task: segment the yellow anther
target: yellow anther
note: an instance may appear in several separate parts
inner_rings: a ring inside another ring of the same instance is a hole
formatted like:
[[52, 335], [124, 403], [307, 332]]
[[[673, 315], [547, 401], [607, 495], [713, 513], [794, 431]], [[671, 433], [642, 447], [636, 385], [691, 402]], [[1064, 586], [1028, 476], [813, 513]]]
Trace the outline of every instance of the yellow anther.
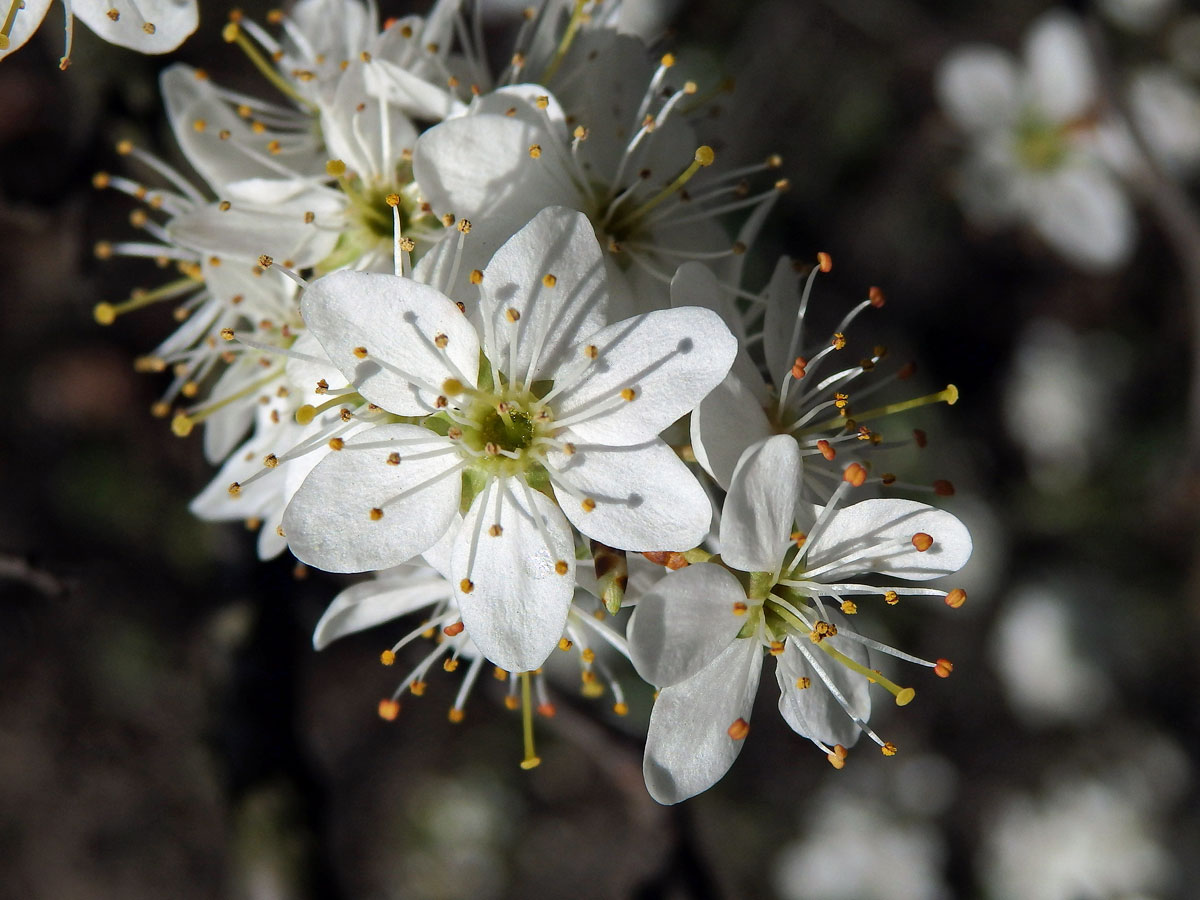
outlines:
[[366, 346], [357, 346], [352, 351], [354, 356], [359, 359], [364, 359], [368, 356], [368, 352]]
[[458, 659], [448, 658], [443, 663], [443, 670], [447, 672], [454, 672], [458, 667]]
[[890, 742], [886, 742], [881, 747], [881, 751], [884, 756], [891, 757], [896, 755], [898, 751], [895, 745]]
[[474, 584], [469, 578], [464, 578], [459, 582], [459, 587], [462, 592], [469, 594], [474, 590]]
[[386, 459], [386, 463], [389, 465], [396, 466], [400, 464], [401, 460], [400, 454], [397, 452], [390, 452]]
[[558, 649], [565, 652], [571, 649], [574, 642], [564, 637], [559, 639], [558, 645]]
[[333, 177], [340, 177], [344, 175], [346, 171], [346, 165], [341, 159], [334, 159], [326, 162], [325, 167], [327, 174]]
[[749, 723], [743, 718], [739, 717], [727, 728], [727, 733], [732, 740], [739, 741], [745, 739], [749, 731]]
[[555, 275], [548, 273], [542, 277], [542, 281], [543, 285], [548, 288], [553, 288], [557, 283], [557, 279]]
[[912, 542], [913, 547], [919, 552], [926, 552], [933, 544], [933, 538], [929, 535], [925, 533], [918, 533], [913, 535]]
[[564, 560], [559, 559], [555, 564], [555, 573], [561, 576], [565, 576], [569, 570], [569, 564]]
[[258, 265], [264, 269], [270, 268], [273, 264], [274, 261], [272, 257], [266, 254], [262, 254], [257, 258]]
[[596, 501], [588, 496], [581, 501], [581, 507], [586, 512], [590, 512], [594, 511], [596, 507]]
[[501, 525], [497, 523], [490, 526], [488, 530], [489, 537], [500, 537], [503, 533], [503, 529]]
[[106, 302], [97, 303], [93, 310], [93, 315], [96, 322], [104, 327], [113, 324], [117, 316], [117, 311], [113, 304]]
[[456, 227], [458, 231], [464, 235], [470, 233], [472, 226], [470, 221], [465, 218], [458, 220]]
[[464, 719], [465, 715], [465, 711], [458, 707], [451, 707], [448, 713], [448, 721], [455, 724], [461, 723]]
[[614, 713], [619, 716], [624, 716], [628, 714], [628, 705], [623, 702], [614, 703], [612, 708]]
[[276, 468], [279, 464], [278, 458], [275, 453], [270, 453], [263, 458], [263, 466], [270, 468]]
[[240, 495], [241, 491], [241, 484], [235, 481], [228, 486], [227, 491], [229, 495], [235, 497]]
[[584, 347], [583, 352], [586, 358], [593, 360], [597, 358], [599, 354], [598, 348], [594, 345], [590, 344]]
[[817, 253], [818, 267], [822, 273], [827, 273], [831, 271], [833, 266], [832, 256], [828, 253], [823, 251]]
[[106, 15], [111, 21], [115, 22], [119, 20], [120, 16], [119, 11], [114, 8], [107, 9]]
[[715, 154], [712, 148], [706, 145], [701, 145], [695, 152], [694, 159], [696, 163], [703, 167], [707, 167], [713, 163], [715, 159]]
[[513, 323], [517, 322], [521, 316], [520, 312], [516, 309], [510, 306], [505, 312], [505, 317], [508, 322]]
[[966, 592], [960, 588], [956, 588], [948, 593], [945, 599], [946, 606], [957, 609], [961, 607], [966, 602], [967, 596]]
[[339, 437], [334, 437], [329, 440], [328, 443], [329, 448], [334, 451], [340, 451], [344, 449], [345, 445], [344, 439]]
[[843, 600], [840, 606], [842, 613], [848, 615], [852, 615], [857, 613], [857, 606], [852, 600]]
[[394, 651], [390, 649], [385, 649], [380, 655], [380, 662], [385, 666], [390, 666], [394, 664], [396, 657]]
[[748, 611], [748, 604], [742, 601], [735, 601], [732, 605], [733, 613], [736, 615], [745, 615]]
[[190, 434], [194, 426], [195, 422], [183, 412], [179, 412], [174, 417], [171, 424], [171, 429], [176, 436], [185, 437]]
[[835, 350], [841, 350], [845, 348], [846, 344], [846, 338], [844, 334], [840, 332], [833, 334], [831, 340], [831, 344]]
[[811, 679], [805, 675], [796, 680], [795, 687], [800, 690], [811, 688]]
[[636, 392], [634, 388], [625, 388], [619, 393], [622, 399], [628, 402], [634, 400], [636, 396]]
[[469, 278], [470, 284], [478, 285], [482, 283], [483, 277], [483, 272], [477, 268], [471, 271]]
[[371, 521], [378, 521], [383, 518], [384, 512], [381, 508], [376, 507], [369, 510], [369, 517]]
[[892, 590], [887, 590], [884, 595], [885, 602], [889, 605], [896, 605], [899, 601], [899, 597], [896, 591]]
[[528, 154], [533, 159], [538, 159], [542, 154], [542, 147], [538, 144], [534, 144], [529, 147]]

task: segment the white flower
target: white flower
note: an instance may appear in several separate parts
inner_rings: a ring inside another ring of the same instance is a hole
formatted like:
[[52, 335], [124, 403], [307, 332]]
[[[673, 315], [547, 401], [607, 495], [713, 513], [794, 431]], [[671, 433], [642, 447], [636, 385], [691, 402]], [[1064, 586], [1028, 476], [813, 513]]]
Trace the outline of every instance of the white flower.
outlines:
[[[77, 4], [64, 0], [66, 44], [59, 66], [65, 70], [70, 64], [73, 35], [73, 19], [77, 17], [102, 39], [114, 44], [148, 54], [162, 54], [176, 49], [198, 26], [198, 12], [196, 0], [107, 0], [103, 2], [83, 2]], [[41, 24], [49, 9], [52, 0], [10, 0], [6, 13], [0, 21], [0, 60], [24, 45]]]
[[658, 432], [689, 411], [726, 374], [737, 344], [717, 315], [698, 308], [657, 311], [603, 327], [606, 299], [600, 251], [586, 218], [568, 209], [547, 208], [503, 246], [480, 273], [479, 334], [458, 304], [434, 288], [408, 278], [341, 271], [312, 283], [300, 301], [308, 327], [361, 396], [393, 415], [428, 417], [423, 425], [383, 424], [352, 439], [313, 470], [285, 513], [284, 528], [295, 555], [318, 568], [346, 572], [388, 568], [423, 552], [447, 533], [464, 506], [450, 565], [457, 602], [474, 641], [491, 661], [512, 672], [537, 669], [561, 637], [574, 585], [575, 542], [571, 528], [608, 546], [630, 550], [689, 549], [705, 537], [711, 514], [707, 495]]
[[1129, 105], [1132, 118], [1150, 150], [1162, 164], [1183, 175], [1193, 174], [1200, 165], [1200, 91], [1168, 65], [1145, 66], [1133, 74], [1129, 87]]
[[1136, 233], [1132, 208], [1118, 179], [1104, 159], [1104, 145], [1114, 142], [1113, 126], [1097, 119], [1096, 74], [1083, 30], [1075, 17], [1054, 9], [1037, 19], [1026, 38], [1024, 66], [998, 47], [970, 44], [951, 53], [938, 69], [936, 89], [946, 114], [972, 139], [972, 150], [962, 177], [960, 197], [968, 216], [985, 227], [1023, 220], [1058, 253], [1086, 271], [1106, 271], [1123, 264], [1131, 254]]
[[[943, 595], [949, 605], [961, 605], [966, 593], [900, 585], [875, 586], [843, 580], [869, 571], [919, 581], [956, 572], [970, 555], [971, 541], [963, 525], [951, 514], [908, 500], [868, 500], [838, 510], [844, 496], [866, 473], [854, 463], [825, 508], [800, 502], [800, 450], [792, 438], [778, 435], [752, 447], [741, 459], [725, 502], [720, 529], [721, 564], [696, 563], [666, 577], [637, 604], [628, 629], [631, 657], [641, 676], [661, 688], [652, 713], [643, 769], [650, 794], [661, 803], [676, 803], [711, 787], [735, 761], [747, 733], [765, 650], [776, 657], [782, 716], [796, 732], [812, 740], [839, 769], [860, 730], [870, 736], [888, 756], [896, 752], [865, 724], [870, 712], [869, 684], [878, 683], [894, 695], [899, 706], [910, 702], [916, 691], [901, 687], [869, 668], [868, 647], [929, 667], [944, 677], [952, 667], [945, 659], [928, 663], [854, 633], [845, 617], [858, 611], [852, 596], [874, 595], [894, 604], [901, 595]], [[822, 598], [832, 600], [842, 612], [828, 608]]]
[[[547, 78], [549, 86], [526, 84], [507, 87], [475, 99], [464, 116], [451, 118], [421, 135], [414, 156], [414, 171], [423, 196], [437, 214], [449, 212], [481, 224], [467, 268], [487, 258], [512, 230], [546, 206], [563, 205], [586, 213], [602, 246], [616, 316], [666, 307], [669, 280], [681, 262], [700, 258], [720, 267], [726, 281], [736, 283], [744, 252], [785, 182], [746, 197], [746, 176], [779, 166], [778, 158], [742, 170], [719, 173], [713, 150], [697, 138], [684, 110], [692, 101], [697, 85], [670, 86], [671, 55], [652, 66], [639, 40], [600, 29], [577, 35], [559, 78]], [[753, 209], [735, 243], [720, 224], [721, 216], [742, 209]]]

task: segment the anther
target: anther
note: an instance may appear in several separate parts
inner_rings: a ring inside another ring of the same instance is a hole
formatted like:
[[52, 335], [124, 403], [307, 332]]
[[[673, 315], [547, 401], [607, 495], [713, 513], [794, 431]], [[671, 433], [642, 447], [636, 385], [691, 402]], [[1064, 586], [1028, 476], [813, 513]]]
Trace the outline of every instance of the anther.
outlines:
[[378, 714], [380, 718], [386, 721], [394, 721], [397, 717], [400, 711], [400, 705], [398, 701], [391, 699], [384, 699], [379, 702], [378, 707]]
[[539, 159], [542, 153], [542, 147], [538, 144], [534, 144], [529, 147], [528, 154], [533, 159]]
[[179, 437], [185, 437], [189, 435], [194, 427], [195, 421], [184, 413], [178, 412], [172, 420], [171, 427], [174, 434]]
[[474, 584], [469, 578], [464, 578], [459, 582], [459, 587], [462, 592], [468, 594], [474, 590]]
[[843, 480], [855, 487], [860, 487], [865, 483], [867, 475], [866, 469], [860, 463], [852, 463], [843, 471]]
[[386, 649], [380, 653], [380, 662], [385, 666], [390, 666], [394, 664], [396, 656], [393, 650], [390, 649]]
[[844, 746], [840, 744], [836, 744], [826, 758], [834, 768], [840, 770], [844, 767], [848, 752]]
[[378, 521], [382, 519], [384, 515], [384, 511], [380, 508], [376, 507], [369, 510], [369, 517], [371, 521]]
[[229, 495], [235, 497], [240, 495], [241, 491], [241, 484], [235, 481], [228, 486], [227, 491]]
[[263, 465], [268, 468], [276, 468], [279, 464], [278, 457], [273, 453], [266, 455], [263, 459]]
[[555, 275], [548, 273], [542, 277], [542, 281], [543, 285], [548, 288], [554, 288], [557, 282], [557, 279]]
[[508, 322], [513, 323], [517, 322], [520, 318], [520, 312], [516, 309], [510, 306], [505, 312], [505, 317]]
[[364, 359], [368, 356], [368, 352], [366, 347], [362, 346], [357, 346], [352, 351], [354, 356], [359, 359]]
[[800, 676], [795, 683], [795, 687], [799, 690], [809, 689], [811, 686], [811, 679], [807, 676]]
[[926, 552], [933, 544], [933, 539], [928, 533], [918, 533], [913, 535], [912, 539], [912, 544], [918, 552]]
[[934, 667], [935, 674], [939, 677], [946, 678], [953, 672], [954, 666], [952, 662], [943, 658], [938, 658]]
[[792, 365], [791, 372], [792, 377], [797, 380], [802, 379], [806, 373], [807, 360], [803, 357], [797, 356]]
[[836, 456], [836, 451], [827, 440], [822, 439], [817, 442], [817, 447], [823, 457], [828, 461], [832, 461]]
[[887, 590], [884, 595], [884, 602], [893, 606], [899, 604], [899, 596], [895, 590]]
[[588, 496], [581, 501], [581, 507], [586, 512], [590, 512], [594, 511], [596, 507], [596, 501]]
[[807, 540], [807, 535], [804, 533], [799, 531], [795, 531], [790, 534], [790, 540], [796, 544], [797, 548], [803, 547]]
[[732, 605], [734, 615], [745, 615], [748, 611], [748, 604], [743, 601], [735, 601]]
[[847, 615], [853, 615], [857, 613], [857, 605], [851, 600], [846, 600], [842, 601], [840, 608], [842, 612]]
[[489, 537], [501, 537], [503, 533], [503, 527], [497, 523], [490, 526], [488, 530]]
[[457, 670], [459, 664], [457, 659], [450, 658], [443, 661], [443, 670], [447, 672], [453, 672]]
[[885, 304], [885, 297], [881, 289], [875, 286], [871, 286], [868, 291], [868, 299], [871, 305], [876, 308], [882, 308]]
[[823, 251], [817, 253], [818, 267], [822, 273], [828, 273], [832, 270], [833, 264], [832, 258], [829, 253]]
[[559, 559], [555, 564], [555, 573], [561, 576], [565, 576], [569, 570], [569, 564], [564, 560]]
[[483, 279], [483, 272], [477, 268], [471, 271], [469, 278], [470, 283], [474, 285], [478, 285], [482, 283]]
[[344, 449], [345, 445], [345, 440], [339, 437], [334, 437], [329, 440], [328, 443], [329, 448], [334, 451], [340, 451]]
[[831, 338], [831, 344], [835, 350], [841, 350], [845, 348], [846, 344], [846, 338], [844, 334], [840, 332], [834, 333]]
[[940, 479], [934, 481], [932, 486], [936, 495], [941, 496], [953, 496], [955, 493], [954, 485], [949, 481]]
[[945, 598], [946, 605], [956, 609], [962, 607], [966, 601], [967, 595], [964, 590], [960, 588], [956, 588], [949, 592]]
[[739, 717], [728, 727], [727, 732], [730, 738], [736, 741], [745, 739], [749, 731], [749, 723], [743, 718]]
[[632, 388], [625, 388], [620, 393], [621, 398], [629, 403], [636, 398], [636, 390]]
[[340, 177], [346, 173], [346, 164], [340, 159], [326, 161], [325, 168], [327, 174], [333, 177]]
[[896, 746], [891, 742], [885, 742], [880, 748], [883, 755], [889, 757], [895, 756], [898, 752]]
[[596, 359], [599, 354], [598, 348], [594, 345], [588, 344], [583, 349], [584, 356], [589, 359]]
[[462, 620], [443, 627], [443, 632], [448, 636], [453, 637], [463, 632], [465, 626]]

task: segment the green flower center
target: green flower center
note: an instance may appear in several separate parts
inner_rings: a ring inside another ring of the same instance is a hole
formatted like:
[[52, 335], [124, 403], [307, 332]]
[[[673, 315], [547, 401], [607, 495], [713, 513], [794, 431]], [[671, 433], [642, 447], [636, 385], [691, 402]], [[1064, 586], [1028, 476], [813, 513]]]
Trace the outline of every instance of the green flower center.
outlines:
[[1016, 153], [1023, 165], [1032, 171], [1043, 172], [1052, 171], [1063, 164], [1068, 152], [1065, 129], [1034, 115], [1027, 115], [1018, 125], [1016, 131]]

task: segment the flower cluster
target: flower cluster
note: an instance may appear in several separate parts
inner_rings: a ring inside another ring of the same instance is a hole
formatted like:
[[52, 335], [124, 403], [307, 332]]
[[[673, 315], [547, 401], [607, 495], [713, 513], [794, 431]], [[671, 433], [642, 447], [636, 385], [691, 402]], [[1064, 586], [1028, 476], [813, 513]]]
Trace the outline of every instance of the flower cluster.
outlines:
[[155, 301], [176, 302], [181, 326], [139, 365], [174, 375], [156, 409], [182, 437], [202, 427], [206, 457], [222, 469], [192, 507], [202, 517], [256, 522], [262, 559], [284, 551], [323, 571], [371, 575], [338, 595], [316, 628], [315, 645], [419, 611], [423, 617], [381, 656], [391, 666], [407, 644], [426, 638], [433, 646], [378, 711], [395, 719], [403, 693], [423, 694], [431, 667], [468, 667], [449, 717], [456, 722], [486, 662], [509, 687], [507, 705], [524, 710], [526, 767], [536, 765], [531, 715], [554, 713], [544, 667], [555, 652], [577, 652], [584, 695], [611, 695], [614, 712], [628, 712], [620, 681], [596, 649], [613, 648], [659, 691], [650, 722], [644, 771], [653, 797], [671, 804], [704, 790], [721, 778], [745, 741], [764, 657], [774, 656], [783, 718], [840, 769], [859, 734], [896, 753], [868, 724], [873, 684], [904, 705], [915, 695], [872, 666], [888, 655], [947, 676], [952, 663], [919, 659], [857, 632], [858, 603], [888, 609], [907, 597], [937, 597], [958, 608], [965, 592], [907, 584], [957, 572], [970, 554], [970, 536], [952, 514], [890, 492], [952, 494], [950, 483], [910, 484], [883, 470], [887, 452], [926, 445], [923, 431], [883, 435], [879, 422], [924, 405], [957, 400], [957, 389], [864, 401], [907, 383], [912, 365], [892, 366], [878, 345], [848, 362], [851, 323], [885, 302], [873, 286], [830, 332], [815, 333], [806, 316], [816, 280], [833, 265], [823, 252], [812, 266], [781, 258], [765, 286], [749, 286], [742, 268], [774, 200], [787, 186], [774, 156], [755, 166], [725, 169], [710, 146], [712, 100], [723, 87], [676, 79], [676, 61], [618, 30], [619, 4], [549, 2], [523, 20], [503, 66], [496, 68], [471, 5], [440, 0], [428, 15], [375, 24], [373, 8], [354, 0], [303, 0], [264, 26], [236, 15], [224, 29], [280, 96], [271, 102], [222, 88], [204, 72], [176, 65], [163, 73], [162, 90], [176, 139], [202, 185], [129, 143], [118, 148], [167, 185], [162, 188], [101, 172], [94, 183], [132, 195], [147, 206], [132, 217], [147, 239], [100, 244], [99, 255], [144, 255], [181, 277], [95, 311], [101, 324]]

